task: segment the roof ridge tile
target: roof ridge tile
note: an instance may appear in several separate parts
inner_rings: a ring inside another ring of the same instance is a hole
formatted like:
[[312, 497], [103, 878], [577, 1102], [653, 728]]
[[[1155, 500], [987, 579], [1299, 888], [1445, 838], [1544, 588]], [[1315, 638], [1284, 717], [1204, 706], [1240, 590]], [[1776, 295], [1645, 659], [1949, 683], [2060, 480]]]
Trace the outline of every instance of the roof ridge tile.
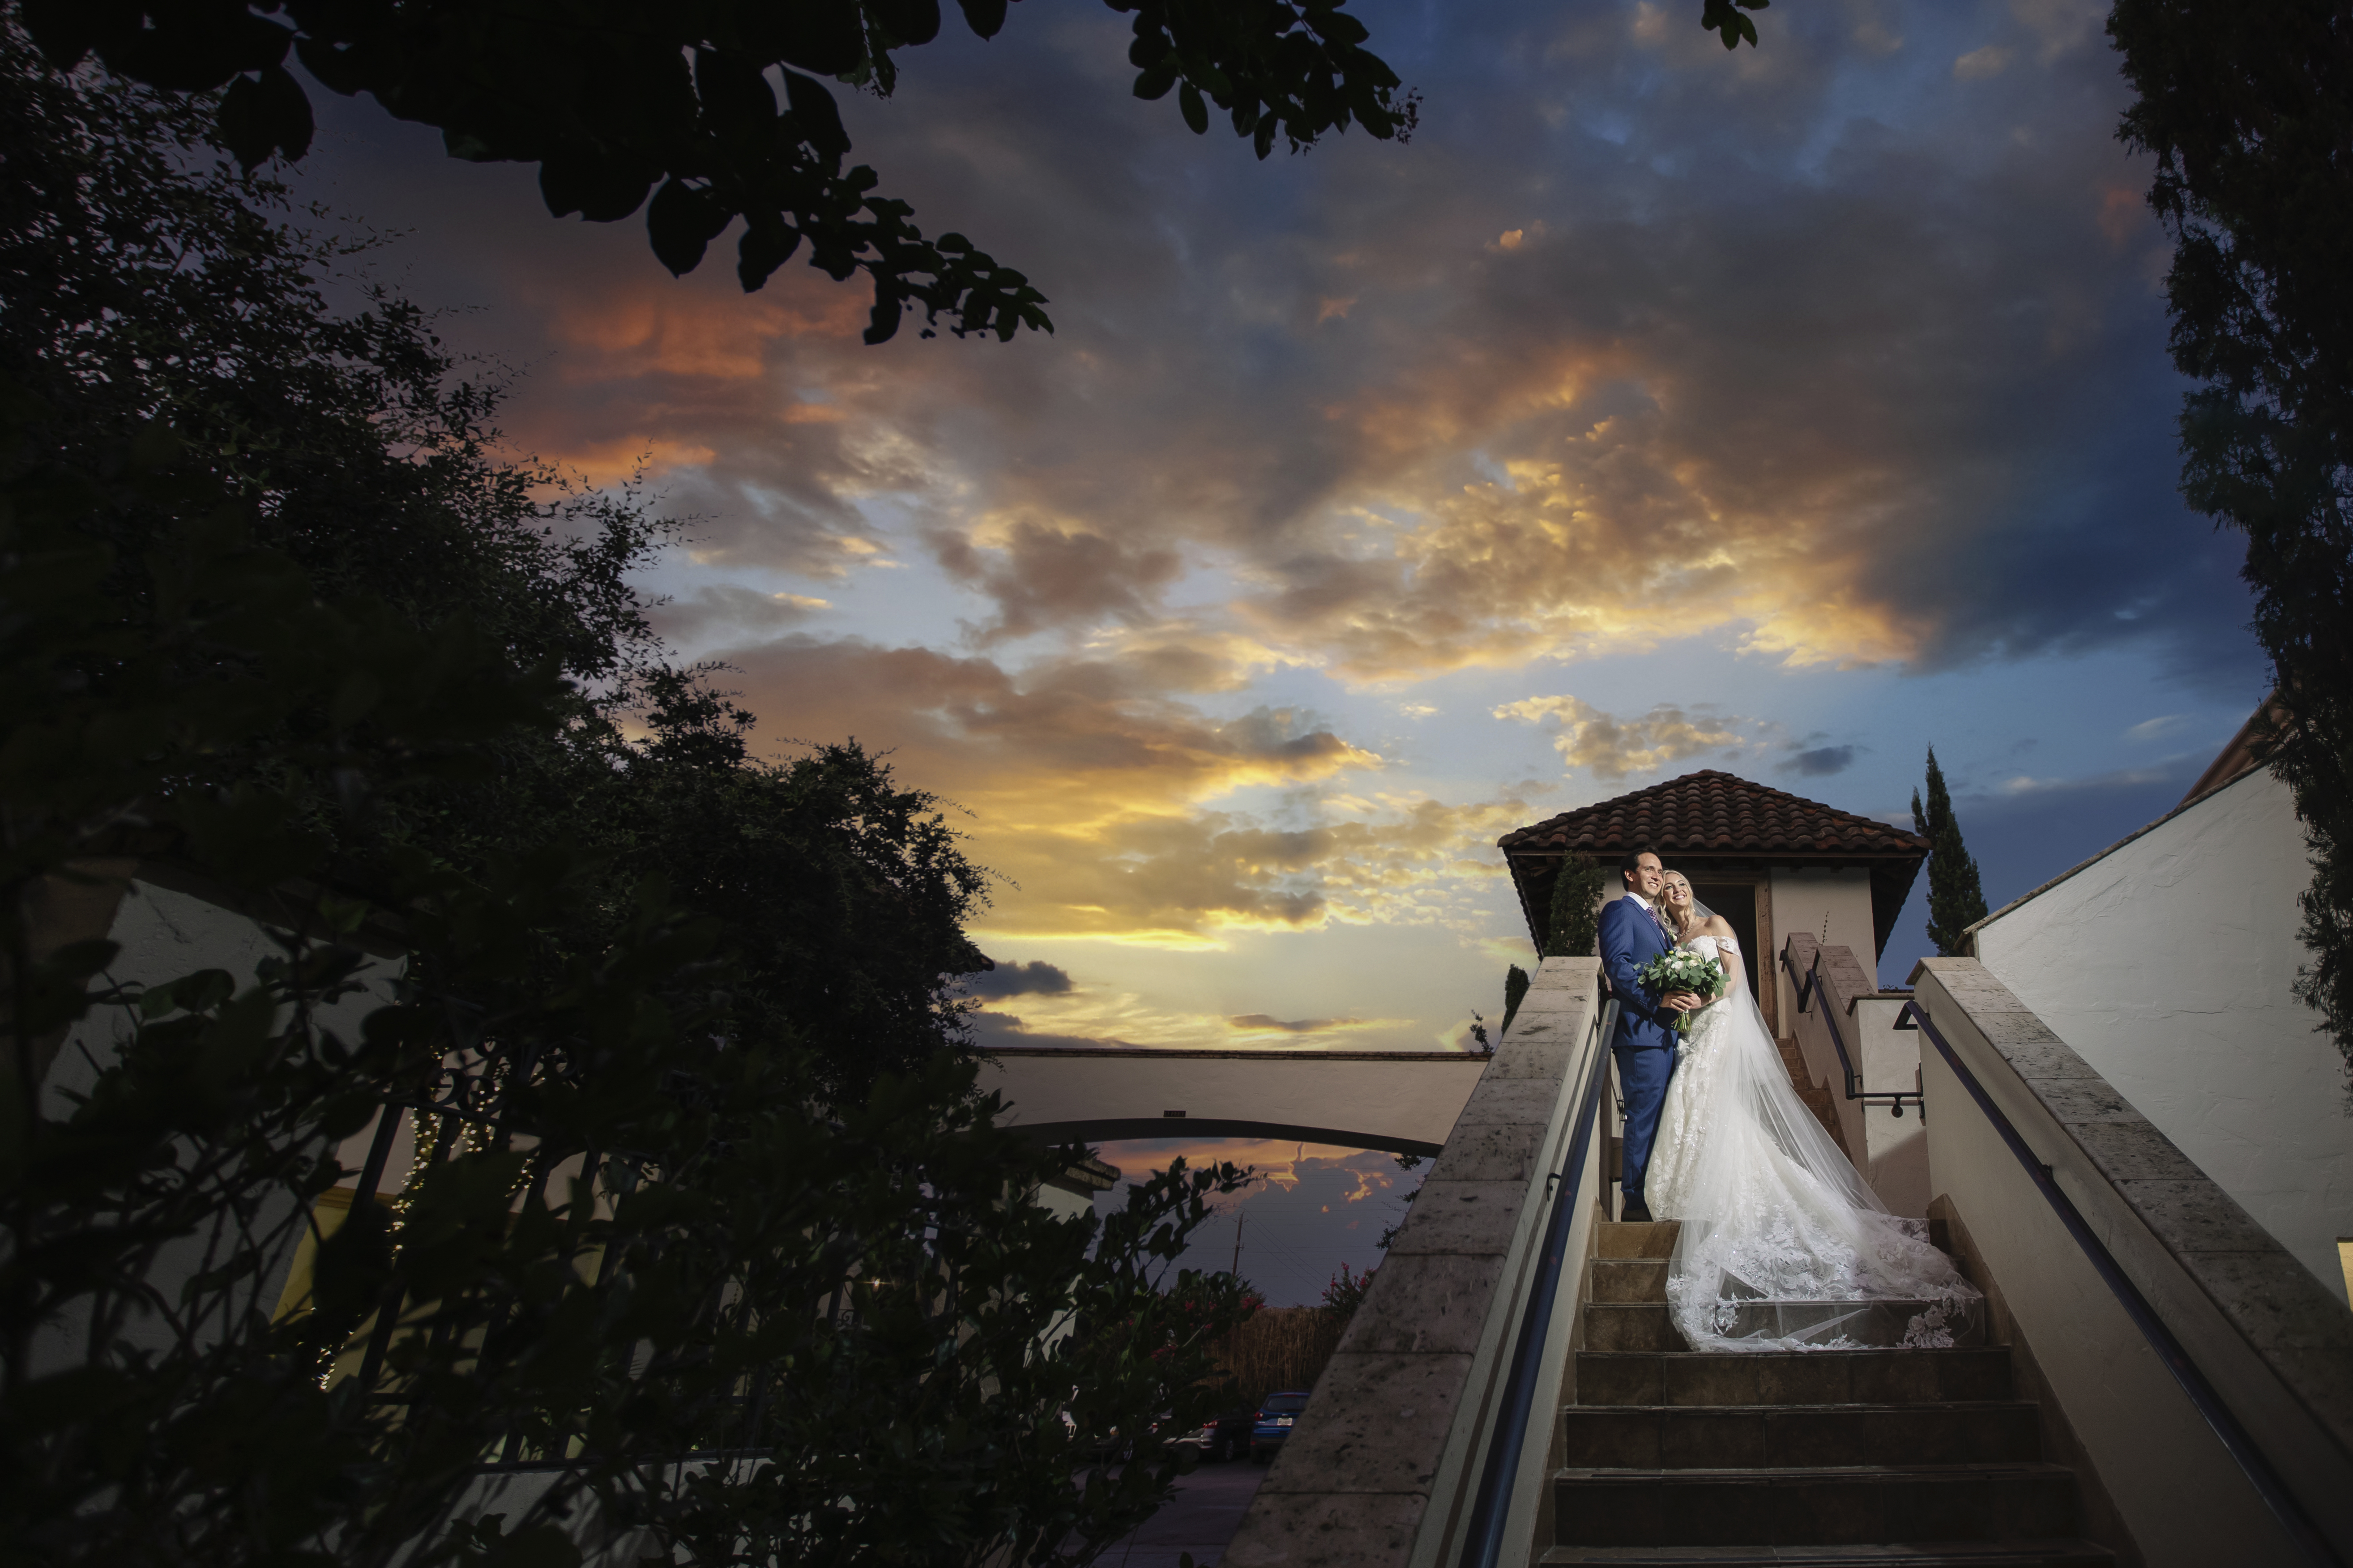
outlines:
[[1907, 830], [1718, 769], [1702, 769], [1518, 828], [1500, 838], [1498, 847], [1509, 850], [1625, 850], [1640, 843], [1654, 843], [1662, 849], [1765, 852], [1789, 850], [1818, 856], [1925, 854], [1926, 841]]

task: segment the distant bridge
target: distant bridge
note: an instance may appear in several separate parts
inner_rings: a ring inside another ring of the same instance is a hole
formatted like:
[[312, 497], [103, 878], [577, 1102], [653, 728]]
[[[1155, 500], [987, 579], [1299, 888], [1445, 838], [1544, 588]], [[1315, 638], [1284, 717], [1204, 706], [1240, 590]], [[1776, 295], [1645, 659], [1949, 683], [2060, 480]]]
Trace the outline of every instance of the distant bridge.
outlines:
[[1005, 1047], [986, 1053], [979, 1087], [1001, 1092], [1010, 1110], [1004, 1122], [1059, 1142], [1179, 1137], [1286, 1140], [1428, 1156], [1439, 1153], [1490, 1058], [1459, 1052], [1300, 1051], [1208, 1049]]

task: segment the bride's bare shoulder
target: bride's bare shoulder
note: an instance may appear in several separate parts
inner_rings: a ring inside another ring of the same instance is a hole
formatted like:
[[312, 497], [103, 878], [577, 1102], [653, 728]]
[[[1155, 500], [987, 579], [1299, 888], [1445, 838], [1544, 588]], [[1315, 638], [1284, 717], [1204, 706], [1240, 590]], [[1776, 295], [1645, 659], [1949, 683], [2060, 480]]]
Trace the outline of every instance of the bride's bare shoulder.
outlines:
[[1725, 938], [1734, 937], [1736, 933], [1732, 926], [1723, 916], [1711, 914], [1701, 929], [1705, 934]]

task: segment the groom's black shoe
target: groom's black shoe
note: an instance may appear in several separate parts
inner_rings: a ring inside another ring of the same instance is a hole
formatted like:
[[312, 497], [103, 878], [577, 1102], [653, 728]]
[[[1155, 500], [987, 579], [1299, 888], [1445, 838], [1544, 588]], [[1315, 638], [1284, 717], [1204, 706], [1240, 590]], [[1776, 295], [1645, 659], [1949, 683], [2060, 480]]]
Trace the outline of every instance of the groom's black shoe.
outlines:
[[1630, 1196], [1624, 1200], [1621, 1219], [1622, 1223], [1651, 1223], [1652, 1216], [1641, 1198]]

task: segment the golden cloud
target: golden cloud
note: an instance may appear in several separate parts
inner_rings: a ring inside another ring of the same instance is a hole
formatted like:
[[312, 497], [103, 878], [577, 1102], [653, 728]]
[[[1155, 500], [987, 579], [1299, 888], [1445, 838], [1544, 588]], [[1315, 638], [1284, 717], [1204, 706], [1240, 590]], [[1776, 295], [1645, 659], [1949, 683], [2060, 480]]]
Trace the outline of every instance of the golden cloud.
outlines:
[[[1236, 931], [1299, 931], [1330, 924], [1413, 923], [1471, 931], [1482, 924], [1480, 879], [1495, 875], [1484, 846], [1527, 814], [1520, 798], [1457, 803], [1342, 784], [1377, 778], [1383, 759], [1303, 711], [1267, 705], [1225, 719], [1165, 694], [1185, 684], [1222, 688], [1218, 648], [1141, 643], [1106, 658], [1064, 657], [1016, 673], [987, 658], [797, 635], [729, 653], [745, 704], [763, 717], [763, 733], [780, 737], [854, 735], [912, 784], [934, 790], [967, 812], [973, 855], [1009, 884], [975, 929], [986, 940], [1077, 937], [1186, 950], [1215, 949]], [[1082, 1023], [1055, 1014], [1058, 1030], [1152, 1037], [1098, 1016]], [[1232, 803], [1240, 792], [1279, 788], [1279, 816]]]
[[1670, 763], [1716, 748], [1741, 744], [1745, 737], [1728, 725], [1741, 723], [1704, 714], [1692, 715], [1672, 705], [1660, 704], [1641, 719], [1621, 720], [1571, 695], [1528, 698], [1492, 709], [1495, 718], [1545, 725], [1553, 731], [1552, 742], [1568, 769], [1586, 768], [1599, 781], [1618, 782], [1631, 773], [1653, 773]]

